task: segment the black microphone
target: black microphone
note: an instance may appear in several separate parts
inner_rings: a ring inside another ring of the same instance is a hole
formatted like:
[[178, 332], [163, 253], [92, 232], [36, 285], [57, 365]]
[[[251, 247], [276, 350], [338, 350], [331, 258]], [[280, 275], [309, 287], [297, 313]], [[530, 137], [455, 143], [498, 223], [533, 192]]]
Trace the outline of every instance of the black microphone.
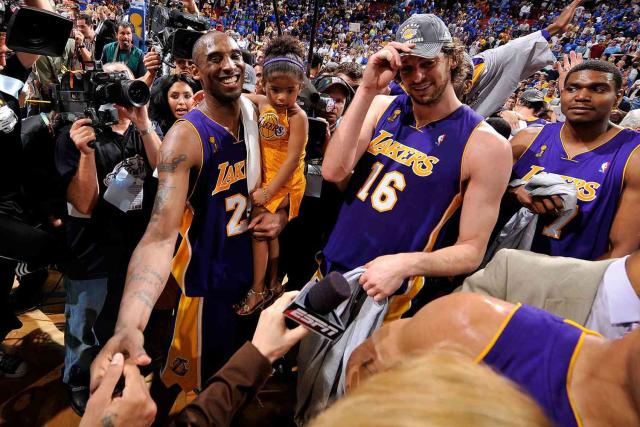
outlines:
[[[328, 316], [334, 309], [351, 296], [351, 287], [345, 278], [339, 272], [332, 272], [318, 282], [308, 283], [300, 292], [294, 301], [283, 311], [286, 317], [329, 339], [334, 339], [344, 331], [344, 327], [338, 316]], [[287, 325], [291, 327], [289, 321]]]
[[306, 296], [305, 302], [309, 309], [315, 313], [324, 315], [330, 312], [351, 295], [351, 289], [346, 279], [339, 273], [334, 271], [330, 273], [325, 277], [311, 286], [309, 292]]

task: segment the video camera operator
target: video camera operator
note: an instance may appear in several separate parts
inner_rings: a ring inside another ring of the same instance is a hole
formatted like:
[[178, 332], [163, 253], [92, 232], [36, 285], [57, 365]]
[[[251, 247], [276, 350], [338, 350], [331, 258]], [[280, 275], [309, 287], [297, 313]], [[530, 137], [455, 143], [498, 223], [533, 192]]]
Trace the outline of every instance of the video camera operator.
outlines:
[[136, 79], [141, 79], [150, 87], [161, 65], [160, 55], [152, 49], [145, 55], [141, 49], [133, 45], [133, 34], [134, 28], [132, 24], [128, 22], [119, 22], [117, 30], [117, 41], [105, 45], [102, 52], [101, 63], [118, 62], [123, 62], [131, 71]]
[[[14, 281], [14, 271], [19, 260], [34, 265], [42, 266], [47, 264], [46, 260], [53, 244], [49, 234], [41, 229], [29, 218], [27, 202], [22, 192], [22, 180], [24, 157], [22, 152], [20, 110], [18, 99], [19, 94], [30, 73], [30, 69], [39, 55], [23, 52], [11, 53], [6, 44], [6, 21], [7, 15], [3, 13], [0, 28], [0, 120], [0, 145], [5, 163], [0, 169], [0, 232], [2, 236], [0, 240], [0, 340], [4, 338], [11, 330], [21, 327], [22, 324], [16, 316], [9, 302], [9, 297]], [[26, 370], [25, 366], [20, 358], [0, 351], [0, 377], [15, 377], [23, 375]], [[26, 5], [39, 9], [52, 11], [48, 0], [25, 0]]]
[[[147, 112], [148, 92], [143, 106], [135, 107], [116, 106], [120, 121], [110, 126], [92, 127], [91, 118], [77, 119], [66, 132], [62, 132], [56, 144], [56, 169], [65, 182], [69, 214], [65, 233], [72, 253], [64, 286], [67, 290], [64, 383], [68, 386], [72, 408], [79, 414], [83, 413], [89, 394], [89, 368], [100, 342], [105, 342], [112, 335], [123, 289], [127, 266], [134, 248], [143, 234], [150, 217], [157, 184], [151, 175], [157, 164], [160, 140], [153, 128]], [[104, 64], [103, 72], [109, 75], [125, 71], [131, 80], [134, 74], [122, 63]]]

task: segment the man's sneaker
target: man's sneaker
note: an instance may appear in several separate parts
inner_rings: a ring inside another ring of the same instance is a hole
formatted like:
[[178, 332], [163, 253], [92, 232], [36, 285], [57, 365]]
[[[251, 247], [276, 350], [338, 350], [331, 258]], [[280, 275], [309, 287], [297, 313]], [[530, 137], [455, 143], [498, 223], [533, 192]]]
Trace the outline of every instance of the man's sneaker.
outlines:
[[27, 367], [25, 361], [20, 357], [16, 355], [0, 351], [0, 377], [9, 378], [19, 378], [24, 376], [27, 371]]

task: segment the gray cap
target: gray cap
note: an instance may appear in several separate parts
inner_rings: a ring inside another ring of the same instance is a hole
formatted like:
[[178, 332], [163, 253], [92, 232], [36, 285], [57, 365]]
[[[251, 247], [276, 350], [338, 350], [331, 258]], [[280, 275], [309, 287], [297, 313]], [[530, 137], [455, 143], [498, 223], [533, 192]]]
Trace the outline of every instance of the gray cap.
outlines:
[[440, 52], [443, 46], [453, 42], [452, 37], [447, 27], [441, 19], [435, 15], [431, 14], [415, 14], [401, 24], [396, 34], [396, 41], [402, 43], [414, 43], [415, 45], [410, 54], [426, 58], [432, 58], [437, 56]]
[[257, 78], [256, 73], [252, 66], [246, 64], [245, 69], [244, 82], [242, 87], [243, 91], [250, 93], [255, 93], [256, 84], [257, 82]]
[[524, 91], [520, 97], [522, 99], [529, 102], [544, 102], [544, 94], [540, 91], [536, 89], [529, 89]]

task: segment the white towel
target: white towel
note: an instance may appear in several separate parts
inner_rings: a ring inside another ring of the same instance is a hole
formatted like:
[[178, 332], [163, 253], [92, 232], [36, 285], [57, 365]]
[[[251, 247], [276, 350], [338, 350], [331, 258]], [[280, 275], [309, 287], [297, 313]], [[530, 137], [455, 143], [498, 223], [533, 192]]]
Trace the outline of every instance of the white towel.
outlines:
[[241, 105], [241, 112], [244, 129], [244, 138], [247, 154], [246, 170], [248, 190], [250, 194], [259, 184], [261, 180], [261, 157], [257, 116], [254, 104], [248, 99], [243, 96], [240, 97]]

